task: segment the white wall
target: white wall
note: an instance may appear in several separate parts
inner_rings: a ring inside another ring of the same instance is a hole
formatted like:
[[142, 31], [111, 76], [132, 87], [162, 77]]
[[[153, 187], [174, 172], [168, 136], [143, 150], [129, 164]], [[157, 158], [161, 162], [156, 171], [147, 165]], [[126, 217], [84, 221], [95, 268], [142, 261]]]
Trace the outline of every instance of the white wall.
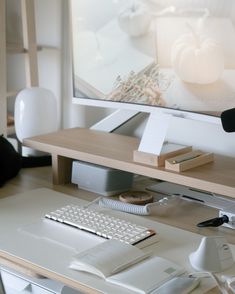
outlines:
[[235, 157], [235, 133], [225, 133], [221, 126], [213, 124], [205, 123], [197, 121], [186, 121], [183, 119], [175, 119], [173, 122], [168, 134], [169, 140], [172, 140], [186, 144], [192, 145], [194, 147], [198, 148], [202, 148], [202, 150], [212, 151], [220, 154], [229, 155]]
[[[180, 118], [172, 118], [170, 126], [168, 130], [167, 137], [166, 139], [171, 142], [179, 143], [192, 146], [195, 148], [200, 148], [205, 151], [209, 151], [230, 156], [235, 157], [235, 133], [227, 133], [223, 131], [222, 126], [214, 124], [197, 121], [187, 120]], [[117, 133], [122, 133], [126, 134], [130, 133], [134, 129], [136, 130], [132, 133], [137, 137], [141, 137], [142, 132], [146, 124], [147, 115], [144, 114], [137, 119], [134, 119], [127, 127], [119, 129]], [[157, 132], [157, 126], [155, 132]]]

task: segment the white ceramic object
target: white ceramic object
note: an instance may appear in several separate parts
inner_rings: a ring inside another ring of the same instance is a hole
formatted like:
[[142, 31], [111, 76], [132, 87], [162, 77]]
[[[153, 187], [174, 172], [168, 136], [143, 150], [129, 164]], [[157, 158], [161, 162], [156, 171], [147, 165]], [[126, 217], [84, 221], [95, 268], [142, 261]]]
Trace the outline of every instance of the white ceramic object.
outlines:
[[[57, 103], [55, 95], [51, 91], [47, 89], [36, 87], [27, 88], [19, 92], [16, 98], [15, 105], [15, 111], [14, 115], [15, 119], [15, 128], [17, 137], [21, 143], [25, 138], [48, 133], [56, 131], [58, 128], [57, 107]], [[38, 155], [34, 152], [26, 149], [28, 154], [22, 154], [25, 155]]]
[[131, 36], [136, 37], [143, 35], [147, 33], [151, 22], [152, 17], [148, 7], [147, 5], [140, 1], [137, 0], [132, 2], [127, 6], [121, 10], [118, 16], [118, 22], [121, 29], [125, 32]]
[[172, 65], [176, 73], [180, 79], [186, 82], [198, 84], [207, 84], [212, 83], [218, 80], [221, 76], [223, 72], [224, 68], [224, 57], [222, 48], [220, 44], [214, 40], [203, 36], [199, 35], [192, 31], [192, 33], [183, 35], [173, 44], [172, 49]]
[[234, 261], [231, 250], [224, 237], [220, 236], [210, 236], [208, 237], [203, 237], [201, 242], [198, 248], [195, 252], [191, 253], [189, 257], [190, 262], [193, 268], [199, 271], [216, 272], [221, 272], [233, 266]]

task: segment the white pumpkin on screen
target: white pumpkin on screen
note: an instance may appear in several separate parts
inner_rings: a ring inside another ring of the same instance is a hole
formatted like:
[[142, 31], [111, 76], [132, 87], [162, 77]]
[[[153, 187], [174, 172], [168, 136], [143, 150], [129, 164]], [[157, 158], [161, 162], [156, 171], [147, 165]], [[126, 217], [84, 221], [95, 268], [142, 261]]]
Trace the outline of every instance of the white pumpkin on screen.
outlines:
[[120, 10], [118, 17], [118, 22], [120, 27], [123, 31], [131, 36], [137, 37], [143, 35], [147, 33], [151, 22], [152, 17], [150, 12], [148, 6], [141, 1], [135, 0], [136, 1], [132, 1], [126, 6]]
[[207, 84], [212, 83], [218, 80], [221, 76], [223, 72], [224, 68], [224, 57], [222, 48], [220, 44], [215, 40], [198, 34], [191, 30], [191, 33], [183, 35], [173, 44], [171, 57], [172, 61], [172, 65], [176, 73], [180, 79], [186, 82], [198, 84]]

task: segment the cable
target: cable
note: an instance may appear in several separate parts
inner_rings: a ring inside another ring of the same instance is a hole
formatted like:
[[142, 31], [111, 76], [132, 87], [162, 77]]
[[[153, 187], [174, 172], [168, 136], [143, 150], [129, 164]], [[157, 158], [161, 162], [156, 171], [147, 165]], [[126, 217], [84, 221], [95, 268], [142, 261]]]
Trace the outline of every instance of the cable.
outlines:
[[102, 207], [107, 207], [112, 209], [130, 213], [141, 215], [149, 215], [150, 213], [150, 205], [153, 205], [153, 203], [144, 205], [138, 205], [134, 204], [126, 203], [120, 201], [107, 198], [101, 198], [99, 201], [99, 205]]
[[88, 208], [88, 207], [93, 205], [94, 204], [98, 203], [103, 197], [104, 196], [100, 196], [96, 198], [92, 201], [85, 205], [83, 205], [83, 208]]
[[219, 279], [216, 275], [215, 273], [209, 272], [193, 272], [195, 273], [191, 273], [190, 272], [189, 277], [205, 277], [210, 276], [215, 282], [217, 287], [218, 287], [222, 294], [229, 294], [227, 290], [225, 289], [224, 285], [222, 285], [220, 280]]
[[223, 281], [227, 287], [231, 292], [231, 293], [235, 293], [235, 276], [231, 276], [223, 275], [221, 277], [222, 282]]
[[171, 197], [165, 197], [161, 199], [158, 201], [144, 205], [138, 205], [134, 204], [126, 203], [120, 201], [107, 198], [104, 197], [99, 200], [99, 204], [101, 207], [105, 207], [129, 213], [140, 215], [150, 215], [152, 212], [152, 208], [156, 208], [156, 206], [159, 210], [159, 212], [166, 209], [167, 207], [169, 208], [175, 205], [179, 202], [179, 197], [175, 197], [173, 196]]

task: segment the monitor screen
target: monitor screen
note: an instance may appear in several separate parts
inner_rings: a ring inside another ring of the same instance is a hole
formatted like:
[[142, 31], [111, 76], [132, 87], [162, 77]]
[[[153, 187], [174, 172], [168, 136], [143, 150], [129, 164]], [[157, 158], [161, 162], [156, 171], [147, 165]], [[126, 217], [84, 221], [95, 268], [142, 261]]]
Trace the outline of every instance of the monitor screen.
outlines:
[[164, 109], [182, 110], [188, 112], [218, 116], [226, 109], [233, 108], [235, 104], [235, 0], [98, 0], [71, 0], [72, 29], [74, 102], [90, 105], [116, 107], [115, 105], [131, 108], [137, 108], [143, 111], [153, 107]]

